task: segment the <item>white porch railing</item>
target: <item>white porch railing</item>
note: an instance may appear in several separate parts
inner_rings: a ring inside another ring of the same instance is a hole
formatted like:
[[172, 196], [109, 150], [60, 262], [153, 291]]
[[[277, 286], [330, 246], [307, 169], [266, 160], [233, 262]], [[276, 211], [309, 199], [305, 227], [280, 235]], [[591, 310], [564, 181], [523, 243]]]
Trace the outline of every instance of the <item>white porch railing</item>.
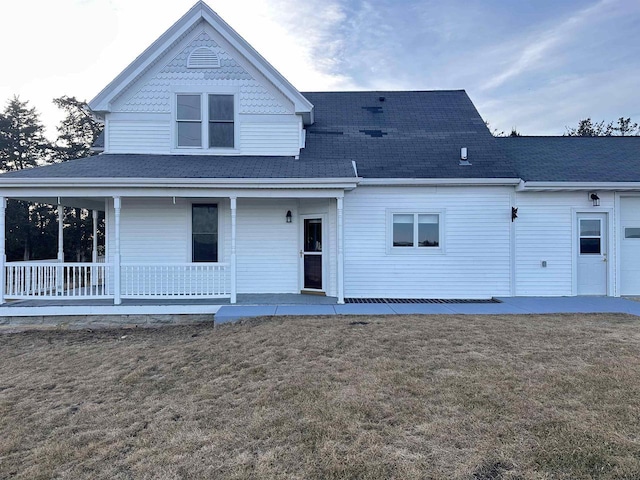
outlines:
[[[54, 261], [9, 262], [5, 266], [5, 299], [82, 299], [115, 298], [115, 273], [113, 264], [107, 263], [62, 263]], [[197, 263], [163, 264], [123, 263], [121, 267], [121, 298], [230, 298], [230, 266], [226, 263]]]
[[123, 263], [121, 271], [121, 298], [225, 298], [230, 297], [229, 263], [195, 263], [163, 264]]
[[112, 275], [112, 265], [104, 263], [99, 264], [87, 263], [63, 263], [45, 260], [45, 261], [11, 262], [5, 265], [5, 298], [14, 299], [54, 299], [69, 298], [74, 299], [113, 298], [111, 275]]

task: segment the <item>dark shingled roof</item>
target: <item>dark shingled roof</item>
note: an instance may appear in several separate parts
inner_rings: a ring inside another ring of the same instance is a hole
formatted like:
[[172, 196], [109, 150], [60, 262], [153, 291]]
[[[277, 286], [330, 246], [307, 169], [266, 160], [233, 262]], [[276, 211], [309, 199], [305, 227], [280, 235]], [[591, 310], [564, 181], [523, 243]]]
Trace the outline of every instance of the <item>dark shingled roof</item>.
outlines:
[[589, 182], [640, 182], [640, 137], [568, 137], [506, 137], [497, 139], [500, 146], [511, 157], [519, 177], [526, 181]]
[[[307, 144], [301, 155], [301, 159], [319, 161], [346, 159], [356, 161], [359, 175], [365, 178], [518, 178], [514, 171], [464, 90], [455, 91], [361, 92], [317, 92], [303, 93], [314, 105], [315, 123], [307, 128]], [[471, 165], [460, 166], [460, 150], [466, 146]]]
[[158, 155], [136, 154], [103, 154], [86, 158], [3, 174], [0, 178], [94, 178], [101, 177], [124, 178], [277, 178], [354, 178], [355, 174], [351, 162], [334, 160], [319, 162], [297, 160], [293, 157], [223, 156], [214, 157], [205, 155]]
[[[12, 177], [38, 178], [91, 177], [218, 178], [325, 178], [354, 177], [351, 161], [356, 160], [359, 175], [366, 178], [517, 178], [515, 171], [464, 91], [415, 91], [411, 92], [316, 92], [303, 94], [315, 105], [315, 123], [307, 128], [306, 148], [301, 151], [299, 160], [289, 157], [245, 157], [139, 154], [106, 154], [70, 162], [5, 174]], [[460, 166], [460, 150], [466, 146], [471, 165]]]

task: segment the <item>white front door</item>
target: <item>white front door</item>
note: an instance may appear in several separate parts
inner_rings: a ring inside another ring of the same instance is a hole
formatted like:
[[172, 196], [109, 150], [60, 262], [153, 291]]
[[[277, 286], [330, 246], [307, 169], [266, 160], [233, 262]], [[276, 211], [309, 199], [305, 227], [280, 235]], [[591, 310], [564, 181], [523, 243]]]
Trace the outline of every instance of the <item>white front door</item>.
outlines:
[[607, 234], [607, 213], [596, 213], [592, 214], [582, 213], [577, 215], [578, 242], [577, 249], [577, 295], [607, 295], [607, 274], [608, 270], [607, 253], [608, 249]]
[[323, 219], [321, 215], [305, 215], [301, 217], [301, 248], [300, 252], [301, 268], [301, 291], [316, 291], [320, 292], [325, 291], [323, 243], [324, 242]]

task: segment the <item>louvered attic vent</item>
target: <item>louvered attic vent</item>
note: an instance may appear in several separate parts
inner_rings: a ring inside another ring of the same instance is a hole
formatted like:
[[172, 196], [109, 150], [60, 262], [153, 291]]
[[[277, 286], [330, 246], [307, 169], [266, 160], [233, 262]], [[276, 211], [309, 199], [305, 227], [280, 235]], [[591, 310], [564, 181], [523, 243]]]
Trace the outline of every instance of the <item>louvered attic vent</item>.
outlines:
[[220, 68], [220, 61], [217, 55], [211, 48], [201, 47], [194, 50], [189, 56], [187, 62], [187, 68]]

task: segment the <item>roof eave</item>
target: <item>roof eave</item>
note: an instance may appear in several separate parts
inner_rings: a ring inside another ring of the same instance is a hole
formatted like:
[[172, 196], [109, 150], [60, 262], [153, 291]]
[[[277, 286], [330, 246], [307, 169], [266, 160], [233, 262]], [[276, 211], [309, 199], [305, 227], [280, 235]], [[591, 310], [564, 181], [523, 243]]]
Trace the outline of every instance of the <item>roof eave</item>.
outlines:
[[436, 186], [440, 185], [445, 186], [463, 186], [467, 185], [482, 186], [512, 186], [519, 185], [521, 181], [519, 178], [363, 178], [359, 184], [362, 186]]
[[547, 181], [521, 181], [516, 191], [577, 191], [600, 190], [621, 191], [625, 190], [629, 191], [640, 190], [640, 182], [591, 182]]
[[355, 188], [362, 179], [357, 177], [311, 178], [150, 178], [88, 177], [62, 178], [58, 177], [40, 178], [16, 177], [0, 178], [0, 188], [43, 187], [136, 187], [144, 188], [151, 187], [190, 188], [224, 188], [233, 187], [251, 189], [288, 188], [343, 188], [348, 189]]

